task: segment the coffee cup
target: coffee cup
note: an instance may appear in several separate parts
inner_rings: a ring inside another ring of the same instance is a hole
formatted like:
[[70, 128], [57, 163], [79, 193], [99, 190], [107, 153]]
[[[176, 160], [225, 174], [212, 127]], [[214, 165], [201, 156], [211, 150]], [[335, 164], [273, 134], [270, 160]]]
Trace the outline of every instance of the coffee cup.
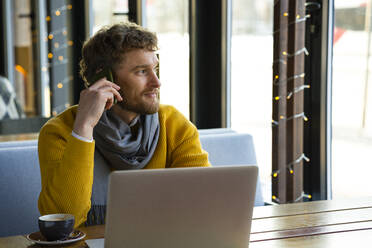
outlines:
[[69, 237], [69, 236], [72, 232], [74, 227], [75, 219], [73, 215], [69, 214], [50, 214], [48, 215], [44, 215], [39, 217], [38, 221], [39, 227], [41, 234], [45, 237], [47, 241], [50, 241], [63, 240]]

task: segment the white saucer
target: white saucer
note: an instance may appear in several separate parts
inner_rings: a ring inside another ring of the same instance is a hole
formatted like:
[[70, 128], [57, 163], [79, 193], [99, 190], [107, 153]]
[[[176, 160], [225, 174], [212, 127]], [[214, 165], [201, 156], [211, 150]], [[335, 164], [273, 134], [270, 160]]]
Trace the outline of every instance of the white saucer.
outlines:
[[67, 239], [64, 240], [48, 241], [44, 238], [40, 232], [35, 232], [28, 235], [27, 234], [27, 239], [37, 244], [46, 245], [58, 245], [71, 243], [76, 242], [83, 239], [86, 235], [84, 232], [78, 230], [74, 230]]

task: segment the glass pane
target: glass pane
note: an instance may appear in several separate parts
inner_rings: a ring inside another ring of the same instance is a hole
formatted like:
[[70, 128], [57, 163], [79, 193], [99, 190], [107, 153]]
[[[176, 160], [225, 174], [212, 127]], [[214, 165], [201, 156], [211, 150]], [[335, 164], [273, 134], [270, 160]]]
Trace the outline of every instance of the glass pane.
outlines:
[[33, 96], [35, 91], [33, 73], [33, 64], [35, 51], [33, 51], [32, 36], [32, 31], [31, 26], [32, 22], [32, 18], [21, 18], [20, 15], [27, 13], [31, 13], [31, 6], [30, 1], [25, 1], [15, 0], [13, 9], [14, 13], [14, 60], [15, 64], [14, 69], [14, 82], [11, 82], [13, 86], [19, 103], [23, 112], [28, 116], [32, 116], [36, 115], [37, 107]]
[[127, 15], [128, 11], [128, 0], [108, 0], [104, 1], [100, 0], [92, 0], [93, 8], [93, 14], [94, 18], [93, 23], [93, 34], [97, 31], [103, 26], [125, 21], [129, 20]]
[[162, 84], [161, 89], [161, 103], [173, 105], [188, 118], [189, 116], [189, 44], [188, 21], [188, 0], [175, 0], [171, 1], [163, 0], [148, 0], [146, 8], [146, 22], [149, 30], [157, 33], [159, 44], [159, 70], [160, 80]]
[[[23, 0], [14, 0], [13, 5], [14, 45], [14, 82], [11, 82], [14, 88], [20, 107], [27, 117], [31, 117], [43, 115], [47, 118], [51, 114], [55, 115], [61, 112], [70, 105], [72, 97], [72, 48], [73, 44], [72, 37], [72, 10], [73, 6], [70, 0], [52, 1], [44, 1], [45, 5], [31, 5], [31, 1]], [[42, 22], [38, 26], [37, 17], [34, 13], [45, 13], [42, 11], [36, 11], [32, 8], [46, 9], [46, 16], [42, 16]], [[41, 61], [46, 61], [45, 65], [41, 65]], [[43, 75], [41, 81], [39, 69]], [[45, 26], [45, 31], [40, 28]], [[43, 101], [42, 105], [39, 100]]]
[[49, 70], [50, 86], [51, 111], [54, 116], [63, 111], [68, 107], [69, 107], [72, 101], [72, 84], [73, 80], [72, 71], [72, 48], [73, 44], [72, 37], [72, 25], [71, 21], [72, 17], [72, 11], [73, 5], [67, 0], [61, 1], [47, 1], [47, 30], [48, 34], [45, 40], [48, 41], [48, 50], [47, 55], [49, 60], [48, 66]]
[[233, 28], [231, 58], [231, 116], [232, 128], [238, 131], [250, 133], [253, 137], [255, 145], [256, 153], [265, 199], [271, 200], [271, 130], [272, 108], [272, 74], [273, 40], [272, 36], [273, 16], [273, 0], [233, 0], [233, 17], [232, 24]]
[[372, 150], [372, 98], [371, 71], [372, 67], [371, 52], [371, 0], [335, 0], [335, 23], [333, 51], [334, 55], [333, 64], [332, 107], [332, 128], [333, 132], [332, 145], [332, 180], [333, 198], [365, 196], [370, 195], [370, 191], [372, 184], [370, 177], [372, 173], [370, 158]]

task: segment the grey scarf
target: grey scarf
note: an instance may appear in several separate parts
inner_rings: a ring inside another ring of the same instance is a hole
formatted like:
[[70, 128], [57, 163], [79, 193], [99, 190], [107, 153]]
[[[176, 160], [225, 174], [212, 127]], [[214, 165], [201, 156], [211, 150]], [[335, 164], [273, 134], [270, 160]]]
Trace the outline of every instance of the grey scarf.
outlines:
[[135, 124], [138, 129], [136, 133], [132, 133], [131, 127], [122, 120], [113, 111], [109, 110], [104, 112], [97, 125], [95, 126], [93, 135], [96, 142], [96, 146], [103, 156], [108, 162], [110, 166], [118, 170], [141, 169], [145, 167], [152, 157], [158, 142], [159, 134], [159, 126], [158, 113], [150, 115], [141, 115]]
[[[121, 120], [113, 111], [108, 110], [104, 112], [99, 122], [94, 129], [93, 135], [95, 140], [94, 171], [94, 177], [91, 201], [91, 208], [88, 214], [86, 225], [105, 224], [106, 202], [107, 192], [108, 176], [111, 171], [110, 167], [119, 170], [141, 169], [145, 167], [152, 157], [158, 142], [160, 129], [158, 117], [158, 113], [150, 115], [142, 115], [130, 125]], [[136, 126], [138, 132], [132, 133], [131, 127]]]

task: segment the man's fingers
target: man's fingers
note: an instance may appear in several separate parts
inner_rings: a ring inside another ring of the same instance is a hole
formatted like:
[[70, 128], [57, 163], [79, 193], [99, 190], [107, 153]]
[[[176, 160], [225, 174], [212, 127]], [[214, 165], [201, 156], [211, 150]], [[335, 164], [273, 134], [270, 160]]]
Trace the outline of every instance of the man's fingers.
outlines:
[[98, 89], [102, 87], [109, 86], [115, 88], [117, 90], [121, 89], [119, 88], [121, 87], [116, 84], [112, 82], [107, 80], [105, 76], [104, 78], [103, 78], [99, 80], [95, 83], [90, 86], [89, 88], [94, 90]]
[[118, 91], [118, 90], [112, 87], [107, 87], [108, 86], [104, 87], [103, 89], [103, 87], [98, 90], [108, 91], [106, 92], [111, 92], [118, 101], [122, 101], [123, 99], [119, 92]]
[[114, 96], [118, 101], [122, 101], [123, 99], [119, 92], [117, 90], [113, 89], [111, 91], [114, 95]]
[[106, 110], [111, 108], [114, 104], [114, 99], [115, 95], [114, 97], [113, 92], [106, 91], [104, 94], [106, 99], [107, 99], [105, 104], [105, 108]]
[[108, 84], [105, 84], [98, 88], [95, 87], [95, 88], [92, 87], [87, 89], [88, 91], [95, 92], [102, 92], [100, 93], [110, 92], [111, 99], [113, 97], [115, 97], [118, 101], [122, 101], [123, 99], [118, 91], [120, 88], [119, 86], [119, 89], [112, 87]]

